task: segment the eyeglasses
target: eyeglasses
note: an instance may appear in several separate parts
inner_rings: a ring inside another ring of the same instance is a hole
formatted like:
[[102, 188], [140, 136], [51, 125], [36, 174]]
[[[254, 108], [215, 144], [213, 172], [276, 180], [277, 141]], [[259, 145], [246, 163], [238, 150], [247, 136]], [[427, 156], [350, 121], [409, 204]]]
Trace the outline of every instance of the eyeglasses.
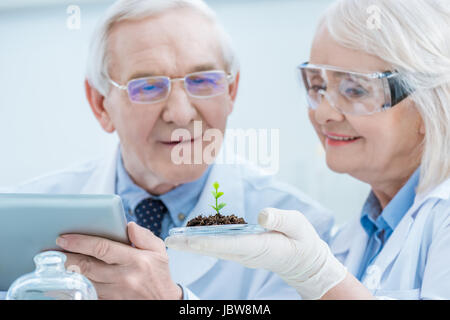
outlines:
[[171, 78], [163, 76], [156, 76], [139, 78], [128, 81], [126, 85], [121, 85], [108, 78], [109, 82], [116, 87], [122, 90], [127, 90], [130, 101], [140, 104], [150, 104], [159, 102], [167, 99], [171, 91], [171, 83], [177, 81], [183, 81], [186, 91], [191, 97], [200, 99], [211, 98], [225, 93], [228, 89], [228, 85], [234, 81], [233, 75], [220, 70], [215, 70], [211, 71], [197, 72], [186, 75], [184, 78]]
[[398, 73], [389, 71], [377, 73], [367, 74], [347, 71], [336, 67], [321, 65], [314, 65], [307, 62], [297, 67], [299, 77], [307, 93], [307, 97], [310, 108], [315, 109], [320, 105], [324, 96], [333, 108], [344, 114], [359, 115], [368, 115], [391, 108], [406, 98], [411, 92], [401, 83]]

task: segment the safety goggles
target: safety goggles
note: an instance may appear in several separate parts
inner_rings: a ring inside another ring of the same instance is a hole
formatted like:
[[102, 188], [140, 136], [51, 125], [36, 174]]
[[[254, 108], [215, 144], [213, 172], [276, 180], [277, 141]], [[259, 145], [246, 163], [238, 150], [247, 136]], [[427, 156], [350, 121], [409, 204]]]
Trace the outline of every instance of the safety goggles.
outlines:
[[320, 65], [314, 65], [307, 62], [298, 67], [299, 78], [306, 90], [309, 107], [315, 110], [321, 103], [324, 96], [333, 108], [344, 114], [357, 115], [368, 115], [391, 108], [403, 100], [409, 95], [409, 91], [401, 84], [398, 73], [389, 71], [369, 74], [353, 72], [335, 67]]
[[186, 75], [184, 78], [171, 78], [163, 76], [155, 76], [139, 78], [128, 81], [126, 85], [121, 85], [108, 78], [109, 82], [116, 87], [122, 90], [126, 90], [130, 99], [133, 103], [144, 104], [150, 104], [166, 100], [171, 91], [172, 82], [183, 81], [187, 93], [192, 97], [201, 99], [214, 97], [222, 94], [228, 91], [228, 85], [232, 82], [234, 77], [232, 75], [220, 70], [214, 70], [212, 71], [197, 72]]

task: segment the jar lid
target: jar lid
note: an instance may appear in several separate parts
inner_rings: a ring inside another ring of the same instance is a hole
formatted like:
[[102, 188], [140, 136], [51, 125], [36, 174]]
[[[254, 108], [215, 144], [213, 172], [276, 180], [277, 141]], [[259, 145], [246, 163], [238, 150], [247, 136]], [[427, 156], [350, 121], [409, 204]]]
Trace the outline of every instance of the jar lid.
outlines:
[[34, 261], [36, 265], [51, 265], [64, 264], [67, 258], [66, 257], [62, 252], [54, 251], [47, 251], [39, 254], [34, 257]]

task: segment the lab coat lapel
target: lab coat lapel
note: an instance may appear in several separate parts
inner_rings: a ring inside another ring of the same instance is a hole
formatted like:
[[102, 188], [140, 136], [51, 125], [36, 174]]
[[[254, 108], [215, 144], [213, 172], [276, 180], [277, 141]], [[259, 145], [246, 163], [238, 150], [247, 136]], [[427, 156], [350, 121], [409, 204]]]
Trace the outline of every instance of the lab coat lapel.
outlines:
[[333, 253], [346, 267], [349, 272], [356, 276], [359, 271], [360, 263], [368, 242], [368, 235], [362, 227], [360, 223], [360, 218], [359, 216], [352, 221], [339, 232], [333, 240], [330, 247]]
[[[219, 190], [225, 193], [220, 199], [227, 204], [221, 211], [224, 215], [234, 214], [241, 217], [245, 217], [243, 197], [244, 193], [241, 176], [238, 166], [215, 164], [212, 169], [197, 204], [187, 217], [185, 222], [199, 215], [207, 216], [215, 213], [210, 206], [214, 200], [211, 194], [212, 185], [215, 181], [219, 182], [220, 186]], [[210, 257], [169, 249], [168, 248], [169, 264], [172, 277], [175, 282], [188, 286], [200, 278], [206, 273], [217, 263], [218, 259]]]
[[422, 193], [418, 195], [417, 196], [415, 200], [415, 206], [426, 201], [431, 198], [442, 199], [450, 199], [450, 177], [430, 192], [428, 193]]
[[108, 152], [107, 156], [100, 161], [90, 177], [81, 191], [81, 193], [86, 194], [115, 194], [116, 168], [119, 152], [119, 146], [118, 144], [109, 152]]
[[186, 252], [184, 251], [179, 251], [168, 248], [167, 252], [169, 259], [169, 267], [173, 281], [182, 285], [188, 286], [197, 280], [210, 270], [218, 260], [218, 259], [206, 256], [203, 256]]
[[450, 179], [449, 179], [427, 194], [421, 194], [416, 196], [413, 206], [408, 211], [402, 219], [386, 243], [382, 250], [376, 258], [373, 264], [380, 268], [384, 272], [391, 263], [393, 262], [400, 252], [404, 243], [408, 236], [415, 221], [418, 217], [418, 215], [421, 210], [428, 211], [425, 207], [431, 206], [435, 203], [428, 201], [434, 198], [445, 199], [449, 197], [450, 189]]
[[411, 216], [412, 211], [410, 210], [402, 219], [392, 234], [389, 238], [385, 245], [372, 264], [376, 266], [383, 274], [387, 268], [394, 260], [400, 252], [408, 236], [414, 221], [414, 220]]

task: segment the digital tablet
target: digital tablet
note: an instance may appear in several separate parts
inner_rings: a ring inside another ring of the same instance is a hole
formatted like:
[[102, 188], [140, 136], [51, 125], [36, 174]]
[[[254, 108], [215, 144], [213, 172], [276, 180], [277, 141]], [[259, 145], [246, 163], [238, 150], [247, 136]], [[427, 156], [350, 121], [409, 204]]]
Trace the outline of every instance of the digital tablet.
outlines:
[[7, 291], [12, 282], [19, 277], [36, 269], [32, 258], [39, 252], [53, 249], [62, 250], [54, 243], [59, 235], [70, 233], [99, 236], [123, 243], [129, 243], [127, 232], [127, 222], [120, 197], [116, 195], [60, 195], [38, 194], [0, 194], [0, 291]]

